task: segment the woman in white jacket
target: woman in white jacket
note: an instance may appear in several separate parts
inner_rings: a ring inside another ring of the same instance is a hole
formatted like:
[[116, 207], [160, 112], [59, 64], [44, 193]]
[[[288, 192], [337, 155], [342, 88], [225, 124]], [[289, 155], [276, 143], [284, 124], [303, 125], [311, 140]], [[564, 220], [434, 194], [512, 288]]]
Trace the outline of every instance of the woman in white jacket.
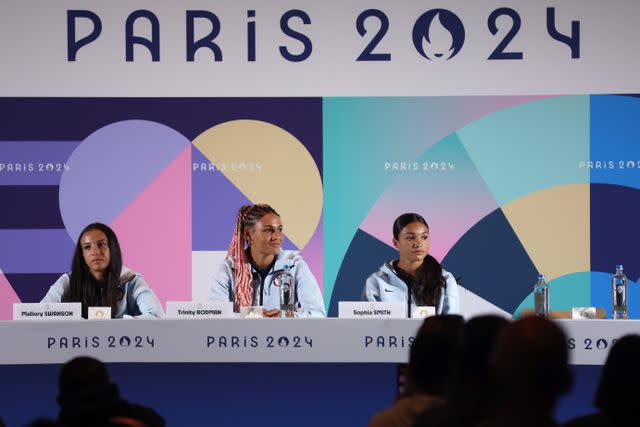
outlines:
[[235, 311], [240, 311], [241, 307], [262, 306], [265, 317], [280, 317], [280, 279], [287, 267], [294, 280], [294, 311], [290, 315], [294, 317], [326, 317], [324, 303], [316, 280], [302, 257], [291, 251], [283, 251], [281, 247], [284, 236], [280, 215], [270, 206], [265, 204], [244, 205], [239, 209], [232, 239], [225, 262], [219, 268], [212, 283], [210, 299], [216, 301], [233, 301]]
[[362, 299], [368, 301], [402, 301], [407, 303], [407, 313], [410, 318], [416, 306], [435, 306], [437, 314], [458, 314], [459, 308], [458, 286], [452, 274], [444, 270], [435, 258], [429, 254], [429, 226], [423, 217], [414, 213], [405, 213], [395, 220], [393, 226], [393, 245], [399, 252], [399, 259], [386, 262], [379, 270], [367, 279], [362, 295]]
[[86, 318], [89, 306], [110, 306], [112, 318], [132, 317], [145, 318], [159, 318], [163, 316], [162, 306], [157, 298], [142, 276], [123, 266], [120, 247], [116, 236], [112, 229], [102, 223], [93, 223], [83, 229], [77, 242], [72, 261], [72, 268], [70, 273], [63, 274], [51, 287], [41, 303], [70, 302], [82, 302], [82, 316]]

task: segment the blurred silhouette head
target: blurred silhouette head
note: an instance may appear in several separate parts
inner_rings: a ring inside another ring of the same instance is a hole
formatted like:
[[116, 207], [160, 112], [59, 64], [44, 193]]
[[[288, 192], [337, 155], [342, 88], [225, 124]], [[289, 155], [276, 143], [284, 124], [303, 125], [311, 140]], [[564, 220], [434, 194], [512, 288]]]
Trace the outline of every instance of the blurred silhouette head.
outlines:
[[462, 332], [462, 339], [459, 359], [456, 376], [458, 382], [480, 381], [481, 382], [488, 381], [490, 359], [494, 350], [497, 338], [501, 331], [509, 322], [504, 317], [496, 315], [484, 315], [470, 319], [465, 325]]
[[436, 395], [444, 395], [449, 384], [451, 371], [459, 347], [460, 335], [464, 322], [462, 316], [452, 315], [427, 317], [417, 334], [410, 350], [408, 374], [410, 387], [415, 391]]
[[569, 389], [571, 384], [571, 376], [568, 363], [568, 354], [566, 336], [559, 326], [546, 319], [538, 317], [526, 317], [505, 326], [498, 338], [492, 368], [497, 384], [510, 399], [530, 399], [546, 401], [552, 405], [558, 397]]
[[605, 364], [602, 370], [598, 387], [596, 391], [594, 402], [595, 406], [614, 420], [630, 416], [630, 411], [635, 411], [635, 406], [637, 399], [637, 386], [640, 381], [640, 367], [638, 363], [640, 356], [640, 335], [626, 335], [616, 342], [610, 350]]

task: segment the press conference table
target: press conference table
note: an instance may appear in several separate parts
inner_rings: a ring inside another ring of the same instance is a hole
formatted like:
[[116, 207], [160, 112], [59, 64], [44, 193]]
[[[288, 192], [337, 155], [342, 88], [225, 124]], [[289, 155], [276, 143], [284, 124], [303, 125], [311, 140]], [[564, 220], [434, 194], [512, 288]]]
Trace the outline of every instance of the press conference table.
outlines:
[[[411, 340], [422, 321], [411, 319], [329, 319], [276, 319], [144, 320], [16, 321], [0, 321], [0, 364], [51, 364], [64, 363], [74, 356], [87, 355], [97, 357], [106, 362], [228, 362], [251, 363], [261, 362], [308, 363], [406, 363]], [[614, 340], [632, 332], [640, 335], [640, 320], [557, 320], [567, 334], [571, 363], [578, 365], [602, 365]]]

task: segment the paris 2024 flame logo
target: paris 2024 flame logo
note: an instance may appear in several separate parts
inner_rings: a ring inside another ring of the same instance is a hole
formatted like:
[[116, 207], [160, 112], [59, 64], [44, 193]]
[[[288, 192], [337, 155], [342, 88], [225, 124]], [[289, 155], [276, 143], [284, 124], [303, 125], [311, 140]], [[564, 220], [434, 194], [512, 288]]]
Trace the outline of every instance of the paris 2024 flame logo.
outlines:
[[414, 26], [412, 35], [415, 48], [424, 58], [434, 61], [445, 61], [454, 57], [460, 50], [464, 44], [465, 36], [465, 32], [463, 24], [457, 15], [446, 9], [432, 9], [421, 15], [417, 20]]

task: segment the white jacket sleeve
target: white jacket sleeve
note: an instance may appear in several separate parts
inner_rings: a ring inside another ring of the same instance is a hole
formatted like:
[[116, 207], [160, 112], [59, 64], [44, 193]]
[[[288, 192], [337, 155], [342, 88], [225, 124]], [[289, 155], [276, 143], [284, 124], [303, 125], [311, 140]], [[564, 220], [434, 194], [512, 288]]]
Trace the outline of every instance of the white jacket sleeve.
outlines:
[[41, 301], [41, 303], [58, 303], [62, 302], [63, 294], [68, 291], [70, 287], [70, 278], [68, 274], [64, 274], [52, 285], [47, 293]]
[[218, 268], [213, 278], [210, 289], [209, 300], [221, 302], [235, 302], [235, 296], [233, 290], [233, 271], [225, 260]]
[[296, 317], [326, 317], [326, 313], [323, 298], [321, 294], [316, 280], [308, 266], [303, 260], [299, 259], [295, 265], [295, 279], [297, 290], [298, 303], [300, 304], [300, 308], [295, 314]]
[[454, 277], [451, 273], [445, 273], [446, 284], [446, 288], [444, 291], [444, 297], [442, 301], [442, 306], [440, 312], [437, 314], [459, 314], [460, 309], [459, 306], [459, 291], [457, 283]]
[[361, 299], [362, 301], [366, 301], [377, 302], [381, 301], [380, 294], [380, 289], [378, 281], [375, 274], [371, 274], [367, 279], [365, 283], [365, 286], [362, 292]]
[[142, 276], [138, 275], [135, 280], [136, 280], [132, 290], [133, 294], [132, 295], [141, 314], [134, 317], [141, 318], [146, 318], [151, 319], [164, 317], [164, 312], [160, 302], [150, 287], [146, 282]]

